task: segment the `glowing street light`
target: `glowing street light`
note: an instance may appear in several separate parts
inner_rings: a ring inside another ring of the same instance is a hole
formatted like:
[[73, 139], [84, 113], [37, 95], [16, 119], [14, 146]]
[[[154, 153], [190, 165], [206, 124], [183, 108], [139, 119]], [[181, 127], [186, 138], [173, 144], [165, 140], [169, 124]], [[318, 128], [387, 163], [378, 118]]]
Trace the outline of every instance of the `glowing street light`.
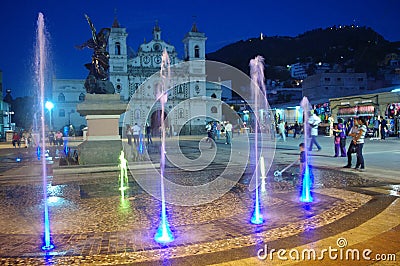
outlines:
[[52, 126], [51, 119], [52, 115], [51, 111], [54, 107], [54, 104], [50, 101], [46, 101], [45, 106], [45, 107], [49, 112], [49, 128], [50, 132], [52, 130]]

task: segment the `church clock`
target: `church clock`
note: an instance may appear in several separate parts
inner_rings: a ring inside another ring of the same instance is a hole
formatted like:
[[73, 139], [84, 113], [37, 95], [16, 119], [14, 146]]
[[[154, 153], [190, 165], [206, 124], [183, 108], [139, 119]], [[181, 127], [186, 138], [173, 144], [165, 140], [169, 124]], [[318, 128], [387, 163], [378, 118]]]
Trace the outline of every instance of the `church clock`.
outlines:
[[161, 57], [162, 56], [157, 55], [159, 56], [155, 56], [154, 58], [154, 62], [157, 64], [160, 64], [162, 60]]

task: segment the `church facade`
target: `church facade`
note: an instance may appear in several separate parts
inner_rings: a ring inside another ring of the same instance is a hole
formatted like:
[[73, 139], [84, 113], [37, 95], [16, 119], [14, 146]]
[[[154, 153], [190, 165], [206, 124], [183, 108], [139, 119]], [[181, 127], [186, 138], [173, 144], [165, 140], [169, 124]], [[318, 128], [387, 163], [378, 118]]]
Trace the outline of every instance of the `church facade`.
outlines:
[[[122, 101], [129, 102], [127, 113], [121, 115], [120, 124], [123, 133], [126, 125], [133, 125], [137, 123], [144, 130], [146, 125], [150, 126], [153, 134], [157, 135], [159, 131], [161, 106], [157, 98], [157, 92], [164, 81], [160, 75], [162, 61], [163, 51], [167, 51], [172, 74], [168, 81], [172, 84], [168, 88], [168, 98], [165, 108], [166, 123], [172, 134], [198, 134], [204, 132], [205, 123], [209, 120], [221, 120], [222, 116], [221, 97], [221, 84], [207, 82], [205, 57], [206, 37], [204, 33], [198, 31], [195, 23], [183, 39], [184, 51], [183, 59], [179, 58], [174, 46], [162, 40], [160, 27], [156, 24], [153, 29], [151, 41], [142, 43], [136, 52], [132, 52], [127, 43], [128, 34], [125, 28], [120, 26], [119, 22], [115, 19], [111, 29], [108, 46], [110, 68], [109, 73], [109, 78]], [[55, 106], [53, 113], [53, 129], [58, 129], [68, 124], [72, 124], [77, 129], [82, 128], [86, 123], [85, 119], [76, 112], [76, 105], [84, 100], [85, 93], [84, 80], [68, 80], [54, 79], [52, 95]]]

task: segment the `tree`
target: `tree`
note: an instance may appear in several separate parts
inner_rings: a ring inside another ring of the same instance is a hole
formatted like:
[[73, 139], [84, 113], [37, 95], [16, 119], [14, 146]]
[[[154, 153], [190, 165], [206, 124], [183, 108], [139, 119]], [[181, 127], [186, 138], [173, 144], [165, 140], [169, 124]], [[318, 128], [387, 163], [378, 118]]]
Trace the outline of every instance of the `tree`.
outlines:
[[34, 105], [34, 101], [33, 97], [27, 96], [23, 97], [19, 97], [15, 99], [11, 102], [11, 107], [13, 112], [14, 110], [13, 121], [17, 127], [24, 129], [30, 129], [32, 126], [34, 121], [34, 117], [35, 109], [39, 111], [39, 107]]

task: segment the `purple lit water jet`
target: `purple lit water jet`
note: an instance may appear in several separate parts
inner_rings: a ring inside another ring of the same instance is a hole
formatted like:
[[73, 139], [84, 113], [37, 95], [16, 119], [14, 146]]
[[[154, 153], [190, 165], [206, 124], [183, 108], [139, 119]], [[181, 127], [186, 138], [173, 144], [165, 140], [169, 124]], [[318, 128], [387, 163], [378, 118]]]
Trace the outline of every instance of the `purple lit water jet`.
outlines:
[[161, 197], [161, 221], [154, 238], [158, 243], [165, 244], [173, 241], [174, 239], [168, 223], [166, 210], [165, 199], [164, 177], [165, 161], [165, 139], [166, 135], [164, 115], [165, 111], [165, 104], [168, 98], [168, 92], [170, 77], [170, 60], [168, 54], [166, 50], [164, 50], [162, 56], [161, 69], [160, 71], [161, 85], [158, 89], [157, 99], [160, 101], [161, 107], [161, 113], [160, 117], [161, 127], [161, 138], [160, 161], [160, 175]]
[[[43, 151], [45, 151], [45, 142], [46, 138], [45, 131], [45, 105], [44, 101], [45, 95], [45, 74], [47, 63], [47, 58], [46, 54], [47, 50], [47, 44], [46, 33], [44, 23], [44, 18], [42, 13], [39, 13], [38, 17], [37, 26], [37, 42], [36, 47], [35, 62], [37, 79], [39, 90], [39, 99], [41, 116], [40, 122], [41, 132], [41, 146]], [[54, 246], [51, 242], [50, 226], [50, 222], [47, 198], [48, 198], [47, 185], [47, 170], [46, 163], [45, 152], [41, 152], [41, 155], [38, 151], [38, 158], [40, 158], [42, 163], [43, 191], [44, 215], [44, 244], [41, 248], [46, 251], [50, 250], [54, 248]]]
[[261, 212], [260, 204], [258, 183], [259, 175], [259, 167], [258, 144], [258, 126], [259, 128], [258, 117], [259, 93], [260, 89], [265, 92], [264, 75], [264, 58], [260, 56], [256, 56], [254, 59], [250, 60], [251, 87], [254, 103], [254, 110], [253, 110], [255, 117], [254, 133], [255, 137], [254, 151], [255, 161], [255, 202], [254, 211], [251, 219], [251, 223], [256, 224], [262, 224], [264, 221]]

